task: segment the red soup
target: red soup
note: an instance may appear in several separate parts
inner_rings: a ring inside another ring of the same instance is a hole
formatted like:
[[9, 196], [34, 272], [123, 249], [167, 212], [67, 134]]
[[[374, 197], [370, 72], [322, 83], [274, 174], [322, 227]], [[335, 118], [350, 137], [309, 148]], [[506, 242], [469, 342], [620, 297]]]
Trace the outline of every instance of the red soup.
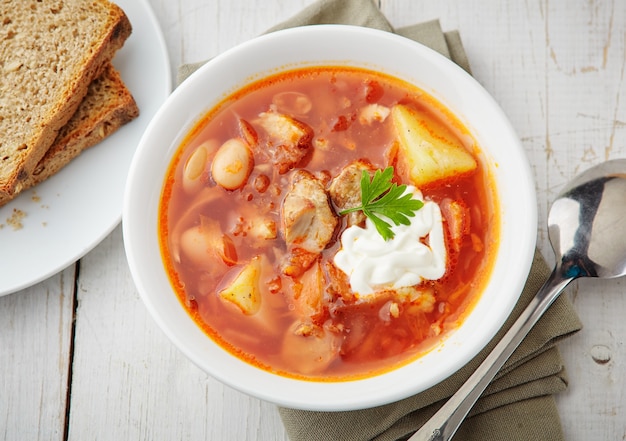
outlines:
[[204, 332], [226, 350], [259, 367], [282, 375], [325, 381], [347, 380], [379, 374], [416, 359], [459, 325], [480, 294], [491, 269], [498, 222], [493, 183], [472, 137], [457, 119], [428, 94], [397, 79], [362, 69], [328, 67], [300, 69], [270, 76], [235, 92], [202, 118], [184, 140], [169, 168], [160, 206], [159, 233], [163, 259], [174, 288], [182, 304]]

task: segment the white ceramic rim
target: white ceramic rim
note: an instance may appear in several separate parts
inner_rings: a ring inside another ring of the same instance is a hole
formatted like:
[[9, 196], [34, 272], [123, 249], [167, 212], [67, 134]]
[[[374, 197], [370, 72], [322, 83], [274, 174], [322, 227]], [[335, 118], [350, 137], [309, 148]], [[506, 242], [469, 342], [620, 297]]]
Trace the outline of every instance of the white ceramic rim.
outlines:
[[[366, 28], [342, 25], [316, 25], [285, 30], [261, 36], [225, 52], [204, 65], [175, 90], [154, 117], [141, 140], [130, 167], [124, 201], [123, 230], [128, 263], [139, 293], [153, 318], [175, 345], [200, 368], [223, 383], [255, 397], [291, 408], [326, 411], [353, 410], [377, 406], [402, 399], [425, 390], [450, 376], [470, 360], [492, 339], [512, 310], [524, 286], [532, 261], [536, 238], [537, 220], [535, 189], [531, 170], [521, 144], [510, 123], [498, 105], [478, 82], [454, 63], [427, 47], [391, 33]], [[337, 382], [321, 382], [297, 380], [266, 372], [229, 354], [203, 333], [192, 321], [174, 294], [161, 260], [157, 236], [158, 209], [163, 176], [182, 138], [198, 118], [224, 97], [250, 81], [280, 71], [311, 65], [348, 65], [380, 70], [415, 84], [435, 97], [465, 123], [489, 158], [487, 162], [498, 184], [501, 213], [501, 238], [492, 280], [472, 312], [459, 329], [432, 351], [412, 363], [382, 375], [360, 380]], [[368, 48], [357, 56], [362, 61], [354, 62], [354, 47]], [[226, 84], [217, 92], [213, 84]], [[451, 346], [454, 358], [445, 356]]]
[[[24, 290], [64, 270], [97, 246], [121, 221], [126, 178], [135, 149], [152, 117], [171, 93], [172, 85], [169, 58], [164, 38], [151, 6], [147, 0], [117, 0], [116, 2], [125, 12], [133, 26], [133, 32], [124, 45], [115, 55], [112, 62], [140, 109], [139, 116], [102, 140], [93, 148], [86, 149], [77, 157], [47, 180], [23, 192], [0, 208], [0, 235], [0, 297]], [[22, 220], [23, 228], [11, 229], [5, 220], [11, 217], [14, 209], [27, 214]]]

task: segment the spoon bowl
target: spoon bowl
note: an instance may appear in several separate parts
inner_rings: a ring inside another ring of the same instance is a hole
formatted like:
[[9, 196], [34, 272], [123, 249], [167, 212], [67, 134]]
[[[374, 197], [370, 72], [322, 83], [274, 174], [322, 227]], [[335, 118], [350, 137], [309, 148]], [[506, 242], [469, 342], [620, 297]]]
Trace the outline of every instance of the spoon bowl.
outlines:
[[617, 159], [597, 165], [580, 174], [564, 187], [553, 203], [548, 216], [548, 230], [550, 241], [556, 257], [555, 267], [548, 279], [509, 330], [474, 373], [426, 424], [409, 439], [416, 441], [443, 441], [451, 439], [477, 400], [502, 366], [532, 328], [569, 283], [579, 277], [613, 278], [626, 275], [626, 188], [626, 159]]
[[557, 259], [557, 267], [563, 277], [589, 277], [612, 278], [626, 274], [626, 241], [615, 240], [626, 236], [626, 203], [626, 158], [603, 163], [584, 172], [565, 187], [552, 205], [548, 219], [548, 231], [550, 240]]

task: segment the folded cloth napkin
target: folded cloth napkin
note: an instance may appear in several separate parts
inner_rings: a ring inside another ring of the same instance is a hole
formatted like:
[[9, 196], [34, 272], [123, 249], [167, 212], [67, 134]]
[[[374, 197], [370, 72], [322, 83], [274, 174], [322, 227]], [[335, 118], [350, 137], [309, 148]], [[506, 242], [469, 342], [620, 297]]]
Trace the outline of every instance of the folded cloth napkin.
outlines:
[[[567, 376], [556, 343], [581, 329], [581, 323], [571, 304], [563, 295], [551, 307], [517, 349], [483, 394], [457, 433], [456, 439], [468, 441], [517, 441], [540, 440], [560, 441], [564, 439], [553, 394], [567, 389]], [[292, 441], [404, 440], [418, 429], [463, 383], [475, 370], [526, 306], [548, 276], [550, 271], [540, 253], [536, 252], [528, 280], [519, 301], [507, 322], [489, 345], [469, 363], [447, 379], [424, 392], [397, 402], [370, 409], [338, 412], [318, 412], [279, 408], [279, 412], [288, 435]], [[401, 28], [395, 30], [371, 0], [318, 0], [295, 16], [269, 30], [274, 31], [285, 28], [315, 24], [347, 24], [371, 27], [399, 34], [428, 46], [454, 61], [470, 73], [470, 67], [458, 32], [454, 31], [443, 33], [437, 20]], [[205, 62], [180, 66], [177, 81], [182, 81]]]

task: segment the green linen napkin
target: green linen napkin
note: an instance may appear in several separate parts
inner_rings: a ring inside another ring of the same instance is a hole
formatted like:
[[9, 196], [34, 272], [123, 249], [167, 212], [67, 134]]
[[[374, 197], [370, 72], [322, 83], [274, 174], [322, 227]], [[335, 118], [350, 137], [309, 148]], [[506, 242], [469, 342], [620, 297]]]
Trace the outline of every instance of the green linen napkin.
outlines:
[[[540, 440], [560, 441], [564, 439], [553, 395], [566, 389], [568, 381], [563, 363], [556, 345], [561, 340], [578, 331], [583, 326], [567, 297], [561, 296], [533, 329], [496, 376], [457, 433], [456, 439], [470, 441], [517, 441]], [[388, 441], [405, 439], [418, 429], [463, 383], [475, 370], [529, 302], [548, 276], [550, 271], [540, 253], [536, 252], [529, 278], [517, 305], [503, 328], [488, 346], [469, 363], [450, 377], [426, 391], [398, 402], [370, 409], [342, 412], [313, 412], [279, 407], [279, 412], [288, 435], [292, 441], [324, 441], [373, 440]], [[371, 0], [319, 0], [290, 19], [270, 29], [269, 32], [285, 28], [315, 24], [345, 24], [365, 26], [399, 34], [428, 46], [452, 60], [469, 72], [470, 68], [458, 31], [443, 32], [437, 20], [401, 28], [395, 30]], [[182, 81], [205, 62], [180, 66], [177, 80]]]

